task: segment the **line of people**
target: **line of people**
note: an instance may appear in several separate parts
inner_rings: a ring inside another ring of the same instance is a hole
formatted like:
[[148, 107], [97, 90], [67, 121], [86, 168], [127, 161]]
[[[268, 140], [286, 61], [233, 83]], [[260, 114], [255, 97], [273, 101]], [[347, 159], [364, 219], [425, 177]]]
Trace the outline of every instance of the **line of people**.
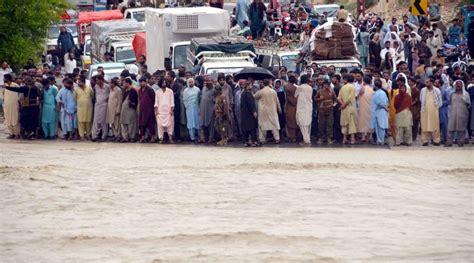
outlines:
[[406, 68], [402, 67], [392, 75], [368, 68], [363, 72], [357, 69], [349, 72], [344, 68], [337, 74], [334, 67], [319, 67], [313, 64], [300, 75], [281, 68], [277, 78], [257, 81], [251, 79], [234, 81], [233, 76], [220, 74], [214, 80], [209, 76], [195, 76], [181, 70], [177, 75], [172, 71], [143, 72], [139, 77], [124, 70], [120, 76], [109, 80], [102, 70], [88, 82], [85, 71], [75, 74], [68, 74], [62, 79], [52, 72], [31, 69], [21, 77], [15, 78], [13, 74], [4, 75], [4, 101], [5, 121], [10, 138], [37, 138], [54, 139], [60, 130], [59, 137], [69, 140], [76, 139], [98, 141], [142, 142], [187, 141], [224, 145], [231, 140], [241, 140], [247, 146], [256, 146], [267, 143], [267, 133], [271, 131], [274, 144], [283, 141], [309, 146], [314, 138], [318, 144], [339, 142], [344, 144], [369, 143], [385, 144], [387, 136], [392, 136], [396, 145], [411, 145], [421, 130], [421, 140], [423, 145], [444, 143], [448, 147], [455, 141], [461, 146], [468, 141], [474, 129], [473, 115], [471, 105], [474, 93], [474, 87], [471, 78], [468, 93], [464, 79], [445, 76], [441, 70], [423, 80], [418, 77], [407, 77]]

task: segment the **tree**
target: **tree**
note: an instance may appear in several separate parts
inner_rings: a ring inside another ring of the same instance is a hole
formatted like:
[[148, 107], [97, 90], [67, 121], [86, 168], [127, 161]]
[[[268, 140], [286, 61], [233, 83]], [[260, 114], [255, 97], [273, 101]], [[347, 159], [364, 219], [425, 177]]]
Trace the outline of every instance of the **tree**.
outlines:
[[48, 27], [53, 23], [59, 20], [61, 15], [64, 13], [68, 6], [66, 0], [0, 0], [0, 60], [8, 62], [16, 71], [25, 65], [28, 59], [32, 58], [33, 60], [38, 61], [46, 39]]

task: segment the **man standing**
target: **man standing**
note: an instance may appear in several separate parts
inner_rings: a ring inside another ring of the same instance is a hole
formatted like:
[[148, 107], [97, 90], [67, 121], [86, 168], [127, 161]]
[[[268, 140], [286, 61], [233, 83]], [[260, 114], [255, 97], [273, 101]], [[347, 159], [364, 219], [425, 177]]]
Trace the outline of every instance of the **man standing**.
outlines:
[[235, 11], [235, 15], [237, 20], [237, 22], [240, 27], [240, 28], [244, 28], [244, 21], [248, 21], [248, 13], [251, 2], [250, 0], [237, 0], [236, 3]]
[[110, 91], [108, 100], [107, 111], [107, 115], [106, 122], [110, 127], [113, 133], [114, 139], [116, 141], [120, 139], [120, 118], [122, 99], [122, 91], [120, 87], [118, 78], [111, 79]]
[[371, 104], [371, 116], [370, 127], [375, 130], [376, 138], [378, 145], [383, 145], [385, 140], [385, 132], [389, 126], [388, 120], [389, 102], [388, 97], [386, 93], [382, 87], [382, 83], [380, 79], [376, 79], [374, 82], [374, 86], [375, 92], [372, 99]]
[[148, 86], [147, 79], [143, 76], [139, 81], [140, 88], [138, 92], [139, 106], [139, 124], [140, 142], [144, 143], [146, 139], [146, 133], [148, 129], [150, 137], [150, 141], [152, 142], [154, 141], [155, 131], [154, 105], [155, 103], [155, 93], [153, 89]]
[[200, 92], [199, 88], [195, 86], [194, 79], [190, 78], [187, 82], [187, 87], [183, 93], [183, 98], [184, 106], [186, 111], [187, 125], [191, 141], [195, 142], [197, 137], [200, 126], [199, 121], [199, 98]]
[[341, 87], [338, 98], [340, 104], [341, 114], [340, 125], [341, 123], [341, 130], [343, 137], [343, 144], [347, 143], [346, 139], [348, 134], [350, 135], [350, 143], [355, 145], [355, 134], [357, 131], [355, 117], [355, 88], [353, 84], [354, 80], [353, 76], [349, 74], [345, 74], [343, 78], [345, 85]]
[[361, 138], [362, 142], [368, 142], [371, 137], [372, 131], [369, 126], [370, 120], [371, 106], [371, 102], [374, 91], [370, 85], [373, 79], [369, 76], [365, 76], [363, 83], [359, 92], [358, 98], [357, 117], [357, 131], [361, 134]]
[[74, 89], [74, 93], [77, 104], [77, 118], [78, 124], [79, 136], [81, 140], [87, 140], [91, 138], [92, 119], [93, 115], [92, 116], [93, 110], [93, 100], [94, 94], [92, 88], [86, 84], [86, 80], [84, 76], [79, 76], [78, 87]]
[[74, 138], [75, 132], [77, 128], [77, 103], [74, 89], [73, 88], [74, 83], [71, 79], [67, 78], [63, 80], [63, 88], [59, 92], [56, 99], [59, 104], [61, 108], [61, 120], [62, 132], [65, 139], [70, 140]]
[[451, 94], [450, 99], [449, 118], [449, 122], [448, 126], [449, 134], [448, 139], [445, 145], [447, 147], [452, 146], [453, 140], [456, 132], [458, 146], [461, 147], [464, 145], [464, 141], [463, 137], [467, 128], [468, 121], [469, 117], [469, 107], [471, 104], [469, 93], [465, 89], [464, 82], [461, 80], [456, 80], [454, 83], [454, 93]]
[[[4, 114], [4, 123], [8, 130], [9, 134], [8, 139], [12, 139], [19, 138], [20, 134], [19, 115], [19, 93], [5, 89], [4, 94], [4, 102], [3, 106]], [[5, 74], [3, 78], [5, 87], [18, 88], [18, 84], [15, 83], [11, 74]]]
[[158, 86], [161, 88], [155, 93], [155, 103], [154, 105], [156, 117], [156, 121], [158, 125], [158, 135], [159, 143], [162, 144], [165, 131], [168, 135], [170, 143], [173, 143], [174, 121], [174, 111], [175, 103], [173, 91], [167, 87], [166, 81], [161, 77], [158, 82]]
[[278, 114], [281, 110], [280, 104], [276, 93], [270, 86], [270, 81], [266, 78], [263, 82], [264, 87], [260, 90], [255, 93], [255, 99], [258, 100], [258, 112], [259, 134], [260, 143], [265, 143], [266, 139], [266, 132], [271, 130], [276, 144], [280, 143], [279, 129], [280, 129]]
[[[257, 123], [257, 111], [254, 98], [251, 92], [253, 87], [251, 82], [247, 82], [244, 91], [242, 92], [240, 106], [241, 104], [241, 121], [242, 139], [245, 146], [257, 146], [257, 134], [256, 132], [258, 124]], [[250, 135], [250, 140], [248, 139]], [[241, 85], [244, 86], [244, 84]]]
[[28, 139], [34, 139], [35, 133], [39, 125], [40, 103], [40, 99], [41, 95], [40, 90], [34, 83], [33, 79], [30, 77], [26, 77], [25, 80], [26, 86], [18, 87], [10, 87], [6, 86], [5, 89], [13, 92], [22, 93], [24, 97], [22, 103], [20, 123], [25, 132], [25, 137]]
[[227, 144], [228, 140], [230, 123], [229, 116], [229, 103], [227, 99], [227, 96], [223, 93], [222, 86], [218, 85], [215, 87], [216, 99], [215, 108], [215, 112], [216, 130], [219, 134], [221, 139], [217, 144], [222, 146]]
[[396, 110], [395, 121], [396, 132], [395, 141], [395, 145], [398, 146], [402, 144], [409, 146], [412, 144], [412, 115], [410, 109], [412, 102], [411, 96], [408, 94], [406, 84], [399, 84], [399, 94], [395, 98], [394, 105]]
[[298, 130], [298, 126], [296, 121], [297, 99], [295, 96], [295, 93], [297, 88], [296, 84], [297, 78], [293, 75], [289, 75], [289, 83], [286, 84], [285, 91], [286, 96], [285, 105], [285, 109], [284, 109], [286, 120], [287, 135], [290, 142], [296, 142], [296, 135]]
[[93, 128], [92, 141], [98, 140], [101, 133], [101, 140], [104, 141], [106, 140], [108, 133], [108, 128], [106, 120], [107, 114], [108, 101], [110, 90], [110, 86], [104, 82], [104, 77], [101, 75], [97, 75], [97, 83], [95, 86], [95, 100], [94, 109]]
[[43, 92], [41, 121], [45, 139], [54, 139], [56, 135], [56, 131], [57, 127], [56, 126], [57, 122], [56, 113], [56, 98], [58, 91], [55, 87], [50, 85], [50, 81], [47, 79], [42, 79]]
[[214, 139], [214, 104], [215, 100], [214, 91], [214, 87], [211, 80], [209, 76], [204, 76], [204, 83], [205, 85], [202, 91], [200, 105], [200, 124], [202, 128], [202, 133], [203, 138], [201, 140], [205, 142], [212, 143]]
[[309, 79], [309, 75], [302, 75], [300, 82], [301, 85], [296, 89], [295, 96], [297, 99], [296, 120], [302, 134], [303, 138], [303, 145], [307, 146], [311, 146], [311, 129], [313, 106], [313, 102], [312, 97], [313, 91], [312, 86], [308, 85]]
[[232, 139], [233, 135], [233, 128], [234, 124], [233, 113], [232, 111], [234, 103], [233, 98], [232, 89], [229, 84], [227, 84], [225, 76], [225, 74], [219, 72], [218, 77], [218, 83], [216, 87], [220, 86], [222, 90], [222, 94], [226, 97], [226, 101], [229, 105], [228, 110], [229, 110], [228, 114], [229, 122], [228, 135], [228, 139]]
[[121, 126], [121, 135], [122, 139], [121, 142], [127, 142], [134, 141], [136, 136], [137, 112], [138, 100], [138, 96], [137, 92], [132, 85], [132, 81], [129, 77], [123, 80], [123, 85], [124, 89], [123, 94], [123, 100], [121, 106], [120, 120]]
[[425, 82], [426, 86], [422, 89], [420, 93], [421, 109], [421, 118], [422, 140], [423, 146], [428, 146], [430, 137], [433, 141], [435, 146], [440, 146], [440, 130], [439, 113], [439, 109], [442, 105], [442, 100], [441, 93], [439, 89], [433, 86], [433, 78], [428, 78]]
[[334, 106], [336, 102], [336, 96], [335, 91], [331, 90], [329, 81], [325, 80], [321, 88], [318, 92], [315, 97], [315, 101], [317, 102], [319, 108], [318, 121], [318, 127], [319, 133], [318, 144], [322, 144], [324, 140], [328, 140], [327, 141], [330, 146], [333, 142], [333, 129], [334, 117], [333, 119]]
[[64, 55], [75, 45], [74, 40], [74, 39], [71, 33], [67, 32], [67, 30], [65, 26], [61, 26], [60, 29], [60, 33], [57, 40], [57, 46], [59, 47], [60, 51], [60, 61], [62, 66], [64, 66]]

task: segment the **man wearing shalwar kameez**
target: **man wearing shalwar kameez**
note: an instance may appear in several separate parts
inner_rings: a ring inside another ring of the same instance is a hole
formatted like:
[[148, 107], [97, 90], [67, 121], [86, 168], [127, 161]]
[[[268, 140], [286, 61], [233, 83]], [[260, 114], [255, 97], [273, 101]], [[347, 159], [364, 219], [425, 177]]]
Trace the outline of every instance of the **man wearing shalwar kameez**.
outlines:
[[115, 140], [120, 140], [120, 117], [122, 101], [122, 91], [120, 87], [117, 79], [112, 79], [110, 87], [110, 91], [108, 100], [107, 109], [107, 115], [106, 122], [110, 127], [112, 131]]
[[300, 81], [301, 85], [296, 88], [295, 95], [297, 99], [296, 120], [301, 132], [303, 137], [303, 141], [305, 146], [311, 146], [311, 127], [313, 108], [313, 91], [312, 87], [308, 85], [309, 79], [309, 75], [302, 75]]
[[345, 75], [343, 79], [344, 79], [345, 85], [341, 87], [340, 92], [339, 90], [338, 100], [340, 104], [341, 114], [340, 122], [341, 126], [341, 131], [343, 135], [343, 139], [342, 143], [346, 144], [347, 135], [349, 134], [351, 138], [350, 143], [355, 145], [355, 133], [357, 132], [356, 123], [355, 109], [356, 105], [355, 98], [355, 88], [353, 84], [354, 80], [353, 75]]
[[78, 83], [78, 87], [75, 88], [74, 91], [75, 98], [77, 102], [77, 120], [78, 124], [79, 136], [82, 140], [91, 138], [91, 134], [93, 113], [93, 102], [94, 92], [90, 86], [86, 85], [86, 81], [84, 76], [80, 76]]
[[370, 140], [372, 131], [369, 126], [371, 115], [370, 117], [371, 109], [371, 102], [374, 92], [370, 84], [372, 82], [372, 78], [366, 76], [358, 96], [357, 119], [357, 130], [362, 136], [362, 142], [367, 142]]
[[198, 133], [200, 127], [199, 120], [199, 96], [200, 92], [199, 88], [194, 85], [194, 81], [191, 77], [188, 81], [187, 86], [183, 93], [183, 100], [186, 111], [187, 127], [189, 131], [190, 138], [192, 141], [196, 141]]
[[50, 81], [47, 79], [43, 79], [42, 82], [43, 87], [42, 106], [41, 122], [45, 140], [46, 139], [51, 139], [55, 138], [56, 134], [56, 126], [57, 122], [56, 113], [56, 98], [58, 91], [55, 86], [50, 85]]
[[166, 86], [166, 81], [163, 79], [161, 79], [157, 82], [160, 89], [156, 91], [154, 109], [155, 107], [156, 120], [158, 128], [158, 135], [159, 143], [162, 143], [165, 131], [168, 135], [170, 143], [173, 143], [174, 121], [174, 110], [175, 104], [174, 95], [173, 91]]
[[440, 132], [439, 113], [439, 109], [442, 105], [442, 100], [441, 93], [439, 89], [433, 86], [433, 78], [428, 78], [425, 82], [426, 86], [422, 89], [420, 93], [421, 109], [421, 118], [422, 140], [423, 146], [428, 146], [430, 138], [432, 139], [435, 146], [439, 146], [440, 142]]
[[374, 80], [374, 86], [375, 92], [372, 98], [371, 105], [371, 116], [370, 127], [375, 130], [377, 140], [377, 144], [383, 145], [385, 140], [385, 133], [389, 126], [388, 119], [389, 101], [385, 91], [383, 90], [382, 86], [382, 82], [379, 80]]
[[[4, 94], [4, 101], [3, 105], [4, 115], [4, 123], [8, 130], [9, 135], [8, 138], [11, 139], [15, 138], [19, 138], [20, 134], [19, 113], [19, 102], [20, 98], [18, 93], [16, 92], [5, 89]], [[18, 84], [15, 83], [11, 74], [5, 74], [4, 77], [5, 82], [4, 83], [5, 87], [9, 87], [18, 88]]]
[[100, 134], [102, 141], [105, 141], [108, 135], [108, 128], [106, 120], [107, 114], [108, 101], [110, 90], [110, 86], [104, 82], [104, 78], [101, 74], [97, 78], [97, 83], [95, 86], [95, 102], [94, 107], [93, 130], [93, 135], [92, 133], [93, 140], [99, 139]]
[[139, 124], [140, 142], [145, 142], [146, 132], [149, 131], [150, 139], [153, 143], [155, 135], [155, 121], [154, 114], [155, 94], [154, 90], [148, 85], [146, 78], [142, 77], [139, 82], [140, 88], [138, 92], [139, 104]]
[[270, 86], [270, 80], [264, 80], [263, 83], [264, 87], [260, 90], [255, 93], [254, 97], [258, 102], [258, 117], [259, 135], [259, 139], [260, 143], [265, 143], [266, 139], [266, 131], [272, 131], [273, 136], [276, 144], [280, 143], [279, 129], [280, 129], [279, 121], [278, 117], [278, 113], [281, 112], [281, 107], [278, 99], [277, 94]]
[[132, 85], [132, 80], [129, 78], [123, 80], [123, 86], [124, 90], [122, 96], [123, 98], [121, 106], [120, 120], [121, 128], [121, 135], [122, 139], [121, 142], [125, 142], [134, 141], [136, 137], [137, 113], [138, 100], [138, 96], [137, 92]]
[[454, 134], [457, 133], [457, 142], [459, 147], [463, 147], [464, 143], [463, 137], [467, 127], [469, 116], [469, 107], [472, 107], [469, 94], [465, 89], [464, 82], [461, 80], [456, 80], [454, 83], [454, 87], [455, 91], [451, 94], [450, 98], [449, 117], [449, 122], [448, 126], [449, 134], [448, 139], [445, 146], [452, 146]]
[[60, 105], [61, 110], [60, 112], [61, 116], [61, 120], [62, 132], [65, 139], [70, 140], [72, 139], [77, 128], [77, 117], [76, 113], [77, 111], [77, 104], [76, 97], [73, 90], [73, 81], [70, 79], [63, 79], [63, 88], [59, 91], [57, 95], [56, 100]]

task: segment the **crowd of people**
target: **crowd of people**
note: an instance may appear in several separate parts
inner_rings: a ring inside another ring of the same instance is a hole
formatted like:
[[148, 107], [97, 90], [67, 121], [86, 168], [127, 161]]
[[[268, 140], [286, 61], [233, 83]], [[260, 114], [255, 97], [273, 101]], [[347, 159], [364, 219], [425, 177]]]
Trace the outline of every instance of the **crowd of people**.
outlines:
[[[387, 138], [392, 138], [395, 146], [413, 144], [420, 137], [423, 146], [443, 144], [450, 147], [454, 142], [463, 147], [474, 134], [474, 88], [472, 67], [449, 63], [446, 59], [454, 52], [473, 47], [474, 21], [472, 17], [467, 40], [458, 32], [459, 20], [454, 20], [448, 31], [442, 31], [436, 25], [407, 14], [400, 25], [394, 17], [388, 24], [376, 17], [364, 16], [355, 23], [358, 29], [356, 38], [362, 69], [351, 69], [317, 65], [316, 61], [290, 72], [283, 65], [273, 78], [261, 78], [234, 79], [233, 75], [197, 76], [181, 67], [177, 72], [162, 70], [148, 72], [144, 55], [134, 66], [139, 72], [125, 70], [117, 77], [110, 79], [101, 67], [89, 81], [87, 70], [68, 65], [67, 71], [48, 62], [38, 67], [31, 62], [18, 74], [13, 73], [5, 61], [0, 68], [0, 85], [4, 87], [3, 104], [6, 128], [10, 139], [52, 139], [61, 138], [66, 140], [164, 143], [188, 142], [224, 145], [231, 141], [240, 141], [246, 146], [257, 146], [267, 143], [298, 143], [303, 146], [338, 143], [347, 144], [387, 144]], [[267, 10], [256, 0], [249, 7], [250, 20], [237, 16], [237, 20], [250, 28], [249, 34], [263, 34], [265, 30], [255, 29], [254, 19], [262, 19], [263, 14], [250, 15], [252, 10]], [[310, 21], [300, 39], [305, 46], [311, 39], [311, 31], [325, 19], [317, 16], [318, 22]], [[336, 17], [343, 22], [348, 18], [344, 9]], [[276, 8], [274, 2], [269, 8]], [[272, 138], [266, 139], [269, 132]]]

